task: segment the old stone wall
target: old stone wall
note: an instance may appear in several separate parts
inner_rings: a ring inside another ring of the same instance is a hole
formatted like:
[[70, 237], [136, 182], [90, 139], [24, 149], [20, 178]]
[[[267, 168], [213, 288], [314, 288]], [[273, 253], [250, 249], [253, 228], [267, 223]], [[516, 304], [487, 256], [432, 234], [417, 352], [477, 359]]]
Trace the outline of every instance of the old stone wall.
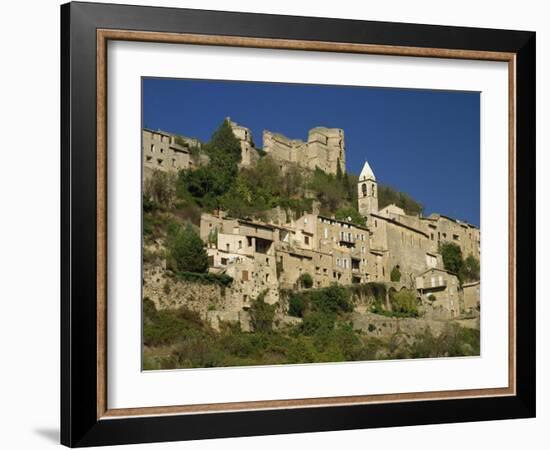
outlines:
[[227, 294], [227, 290], [217, 285], [211, 284], [195, 283], [177, 280], [173, 277], [167, 276], [167, 272], [162, 266], [145, 264], [143, 272], [143, 286], [142, 296], [151, 300], [158, 309], [176, 309], [183, 306], [199, 313], [202, 317], [206, 317], [207, 310], [218, 309], [231, 309], [231, 305], [226, 301], [230, 298]]
[[[402, 318], [388, 317], [368, 312], [355, 312], [352, 316], [353, 327], [362, 331], [369, 336], [385, 337], [389, 337], [397, 333], [401, 333], [405, 335], [412, 336], [421, 333], [427, 328], [436, 336], [440, 335], [449, 321], [427, 318]], [[479, 329], [479, 319], [458, 320], [457, 322], [460, 326]]]

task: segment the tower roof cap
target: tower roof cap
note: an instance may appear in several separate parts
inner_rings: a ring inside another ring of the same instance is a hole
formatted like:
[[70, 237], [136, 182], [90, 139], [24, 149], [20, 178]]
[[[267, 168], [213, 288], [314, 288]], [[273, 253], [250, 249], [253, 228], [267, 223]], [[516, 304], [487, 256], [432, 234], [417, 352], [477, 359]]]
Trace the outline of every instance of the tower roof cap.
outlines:
[[369, 161], [365, 161], [364, 165], [359, 177], [359, 181], [363, 181], [370, 180], [376, 181], [375, 175], [374, 174], [368, 162]]

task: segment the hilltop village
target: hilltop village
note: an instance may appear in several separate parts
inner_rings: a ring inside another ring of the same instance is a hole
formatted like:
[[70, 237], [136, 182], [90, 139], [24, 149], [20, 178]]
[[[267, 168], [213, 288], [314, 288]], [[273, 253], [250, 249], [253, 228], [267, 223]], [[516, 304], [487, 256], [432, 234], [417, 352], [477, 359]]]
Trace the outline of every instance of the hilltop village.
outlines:
[[[392, 309], [392, 296], [403, 290], [414, 293], [415, 300], [424, 320], [443, 321], [475, 317], [479, 315], [480, 279], [461, 279], [460, 274], [447, 269], [441, 249], [451, 244], [465, 257], [480, 260], [480, 229], [473, 225], [441, 214], [409, 214], [400, 206], [390, 203], [379, 209], [379, 188], [376, 175], [366, 160], [361, 172], [356, 178], [354, 218], [323, 214], [314, 200], [310, 210], [292, 214], [280, 207], [274, 208], [264, 218], [232, 215], [220, 208], [201, 210], [196, 229], [208, 254], [208, 274], [226, 277], [230, 282], [220, 290], [214, 286], [198, 287], [189, 282], [167, 288], [166, 261], [145, 262], [143, 295], [155, 303], [157, 308], [172, 308], [183, 305], [197, 311], [216, 328], [222, 321], [239, 322], [244, 330], [250, 329], [250, 319], [247, 313], [255, 299], [261, 297], [268, 305], [275, 305], [281, 323], [295, 323], [298, 319], [289, 314], [289, 293], [327, 288], [334, 285], [349, 286], [383, 286], [385, 296], [382, 300], [386, 320]], [[270, 131], [264, 131], [261, 149], [256, 147], [249, 129], [227, 119], [228, 123], [240, 146], [239, 171], [253, 167], [267, 157], [276, 169], [289, 176], [296, 167], [308, 173], [321, 171], [333, 178], [346, 176], [346, 155], [344, 133], [341, 129], [318, 127], [309, 130], [307, 140], [292, 139]], [[209, 166], [211, 157], [201, 149], [202, 143], [194, 139], [145, 128], [142, 132], [144, 175], [144, 184], [159, 172], [176, 176]], [[356, 316], [356, 325], [381, 333], [381, 327], [372, 327], [377, 318], [372, 312], [373, 300], [363, 298], [354, 305]], [[145, 246], [152, 252], [161, 247], [163, 243], [158, 240]]]

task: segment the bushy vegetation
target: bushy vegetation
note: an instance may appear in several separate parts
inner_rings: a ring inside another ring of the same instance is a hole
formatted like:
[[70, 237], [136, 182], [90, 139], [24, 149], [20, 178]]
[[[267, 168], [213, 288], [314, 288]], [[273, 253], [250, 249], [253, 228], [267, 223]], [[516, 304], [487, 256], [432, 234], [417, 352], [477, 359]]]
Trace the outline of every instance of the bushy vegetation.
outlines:
[[395, 315], [399, 315], [403, 317], [416, 317], [420, 314], [418, 312], [417, 301], [416, 296], [414, 291], [407, 289], [403, 289], [390, 296], [390, 300], [392, 308], [392, 312]]
[[153, 170], [152, 175], [144, 182], [143, 196], [144, 194], [143, 203], [144, 211], [148, 212], [157, 209], [167, 210], [174, 206], [174, 203], [176, 199], [176, 194], [175, 175], [170, 173], [165, 172], [158, 170]]
[[388, 359], [479, 355], [479, 331], [463, 328], [450, 323], [438, 337], [428, 328], [408, 340], [398, 333], [386, 338], [367, 336], [355, 330], [345, 314], [333, 314], [316, 309], [308, 313], [301, 324], [279, 329], [273, 327], [272, 307], [264, 302], [258, 302], [259, 307], [255, 312], [254, 333], [243, 332], [237, 324], [222, 323], [220, 331], [215, 331], [195, 313], [184, 308], [176, 310], [157, 310], [150, 300], [144, 299], [143, 305], [144, 325], [144, 369], [164, 369], [202, 367], [217, 367], [297, 363], [352, 361]]
[[227, 287], [232, 284], [233, 280], [231, 276], [224, 274], [206, 273], [184, 272], [177, 272], [176, 277], [181, 280], [191, 282], [207, 284], [214, 284], [218, 285], [222, 287]]
[[390, 280], [393, 282], [399, 282], [401, 278], [401, 273], [399, 269], [399, 266], [394, 266], [390, 274]]
[[419, 215], [423, 213], [424, 207], [421, 203], [412, 198], [409, 194], [399, 191], [391, 186], [380, 184], [378, 188], [378, 204], [380, 209], [391, 204], [394, 204], [404, 210], [408, 215]]
[[168, 251], [167, 266], [176, 272], [188, 272], [205, 273], [208, 268], [208, 256], [202, 240], [189, 223], [184, 228], [176, 224], [172, 224], [168, 231], [168, 236], [166, 244]]
[[297, 282], [300, 287], [307, 289], [311, 288], [313, 285], [313, 280], [312, 276], [308, 273], [303, 273], [298, 277]]
[[265, 302], [265, 298], [266, 292], [263, 292], [260, 296], [252, 302], [249, 312], [253, 331], [258, 332], [265, 332], [272, 331], [275, 314], [276, 305], [270, 305]]
[[447, 323], [442, 333], [438, 336], [434, 336], [430, 328], [426, 328], [423, 332], [418, 335], [408, 350], [410, 357], [415, 358], [451, 357], [458, 356], [471, 356], [480, 354], [480, 334], [479, 330], [462, 327], [455, 323]]
[[461, 284], [465, 282], [480, 280], [480, 265], [479, 260], [472, 255], [470, 255], [464, 260], [461, 249], [457, 244], [449, 242], [439, 244], [439, 252], [441, 253], [445, 269], [457, 275]]

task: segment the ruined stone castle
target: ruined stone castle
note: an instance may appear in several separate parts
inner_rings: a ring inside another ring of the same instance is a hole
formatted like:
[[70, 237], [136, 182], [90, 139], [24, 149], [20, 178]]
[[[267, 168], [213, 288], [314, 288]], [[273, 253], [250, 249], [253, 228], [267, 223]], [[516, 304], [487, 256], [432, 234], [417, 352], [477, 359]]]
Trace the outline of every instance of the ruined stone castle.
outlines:
[[[444, 318], [453, 318], [479, 307], [479, 282], [461, 287], [456, 275], [445, 270], [438, 249], [441, 242], [453, 242], [460, 246], [464, 256], [472, 255], [480, 259], [480, 230], [473, 225], [439, 214], [432, 214], [428, 217], [407, 215], [404, 210], [393, 204], [379, 209], [377, 180], [370, 164], [366, 161], [358, 179], [358, 211], [365, 219], [366, 226], [355, 225], [349, 220], [343, 220], [312, 213], [280, 223], [233, 218], [223, 215], [201, 214], [200, 235], [207, 247], [211, 272], [229, 274], [234, 280], [228, 294], [229, 301], [235, 311], [246, 310], [261, 293], [266, 293], [266, 301], [273, 304], [280, 301], [281, 292], [286, 289], [299, 289], [301, 276], [308, 273], [313, 281], [313, 287], [325, 287], [333, 283], [348, 285], [359, 283], [380, 282], [395, 290], [406, 288], [415, 290], [419, 301]], [[339, 129], [316, 127], [309, 131], [307, 141], [294, 140], [269, 131], [263, 132], [263, 151], [277, 162], [283, 171], [291, 163], [310, 170], [317, 168], [335, 174], [338, 167], [345, 172], [344, 132]], [[170, 171], [191, 169], [201, 163], [191, 157], [190, 149], [177, 144], [166, 134], [144, 130], [144, 166]], [[249, 129], [230, 121], [235, 135], [241, 143], [242, 166], [252, 165], [260, 158]], [[399, 282], [391, 282], [391, 273], [396, 268], [401, 274]], [[188, 146], [199, 144], [191, 141]]]
[[[295, 164], [305, 169], [314, 170], [318, 168], [328, 173], [336, 174], [338, 165], [345, 173], [345, 151], [343, 130], [333, 128], [317, 127], [309, 130], [307, 141], [296, 139], [290, 139], [280, 134], [265, 130], [263, 134], [263, 151], [279, 164], [281, 170], [285, 170], [289, 164]], [[145, 177], [149, 175], [151, 170], [159, 170], [169, 172], [191, 169], [207, 163], [207, 158], [199, 152], [193, 153], [193, 149], [201, 148], [200, 142], [196, 139], [179, 136], [164, 132], [144, 129], [142, 133], [143, 151], [143, 162], [145, 170]], [[245, 167], [253, 165], [260, 159], [260, 153], [254, 143], [249, 129], [234, 122], [229, 117], [225, 119], [230, 123], [235, 137], [239, 140], [241, 147], [241, 158], [240, 167]]]

